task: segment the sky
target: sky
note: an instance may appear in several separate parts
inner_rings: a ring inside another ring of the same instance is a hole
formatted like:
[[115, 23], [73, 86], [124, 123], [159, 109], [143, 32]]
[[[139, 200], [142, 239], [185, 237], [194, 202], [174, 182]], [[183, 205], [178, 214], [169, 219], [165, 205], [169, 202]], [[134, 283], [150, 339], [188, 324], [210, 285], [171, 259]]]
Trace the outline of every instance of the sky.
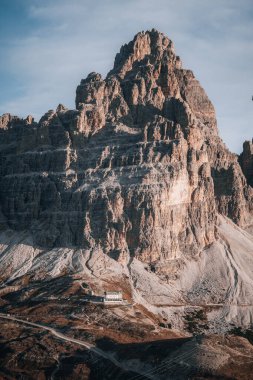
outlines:
[[7, 112], [22, 117], [32, 114], [37, 121], [47, 110], [56, 108], [58, 104], [62, 103], [69, 108], [74, 108], [75, 90], [81, 79], [86, 77], [92, 70], [104, 75], [112, 68], [115, 56], [121, 45], [130, 41], [137, 32], [154, 28], [166, 34], [174, 43], [176, 51], [183, 61], [183, 67], [192, 70], [215, 106], [220, 133], [226, 144], [233, 152], [240, 153], [244, 139], [250, 140], [253, 136], [253, 103], [251, 99], [253, 94], [253, 0], [61, 0], [0, 0], [0, 115]]

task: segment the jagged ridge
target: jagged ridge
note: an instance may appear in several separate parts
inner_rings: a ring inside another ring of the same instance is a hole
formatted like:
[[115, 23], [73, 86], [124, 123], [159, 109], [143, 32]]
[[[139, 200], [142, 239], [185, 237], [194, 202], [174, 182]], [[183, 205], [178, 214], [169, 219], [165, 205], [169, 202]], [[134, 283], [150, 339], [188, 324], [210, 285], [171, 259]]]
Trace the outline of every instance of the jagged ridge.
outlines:
[[92, 73], [79, 84], [76, 93], [76, 110], [68, 110], [60, 104], [55, 111], [48, 111], [37, 124], [30, 116], [24, 120], [5, 114], [0, 119], [1, 146], [0, 199], [2, 212], [1, 225], [5, 228], [32, 231], [35, 243], [41, 246], [80, 246], [90, 250], [98, 246], [111, 257], [124, 262], [133, 256], [160, 268], [159, 262], [196, 254], [216, 240], [216, 223], [218, 211], [243, 227], [252, 225], [252, 189], [247, 183], [238, 163], [237, 157], [229, 152], [218, 135], [214, 107], [191, 71], [183, 69], [180, 59], [175, 53], [172, 41], [156, 30], [138, 33], [130, 43], [122, 47], [115, 59], [114, 67], [104, 80], [98, 73]]

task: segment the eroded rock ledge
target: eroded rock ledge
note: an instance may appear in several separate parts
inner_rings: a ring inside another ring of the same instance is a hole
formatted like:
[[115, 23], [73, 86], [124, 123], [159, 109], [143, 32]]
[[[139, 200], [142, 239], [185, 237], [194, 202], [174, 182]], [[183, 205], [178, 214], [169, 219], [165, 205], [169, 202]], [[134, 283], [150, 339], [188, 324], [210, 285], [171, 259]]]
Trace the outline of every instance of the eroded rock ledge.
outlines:
[[193, 256], [215, 241], [217, 212], [229, 217], [240, 226], [252, 226], [252, 144], [245, 143], [239, 166], [238, 157], [228, 151], [218, 134], [214, 107], [191, 71], [182, 68], [181, 60], [175, 53], [172, 41], [156, 30], [138, 33], [130, 43], [122, 47], [116, 56], [114, 66], [104, 80], [100, 74], [92, 73], [82, 80], [76, 91], [76, 110], [68, 110], [62, 105], [46, 113], [37, 124], [30, 115], [25, 120], [6, 114], [0, 118], [0, 206], [0, 224], [2, 229], [31, 230], [36, 244], [47, 247], [58, 246], [80, 246], [91, 250], [96, 246], [115, 259], [127, 262], [131, 256], [148, 263], [155, 263], [170, 259], [177, 259], [184, 255]]

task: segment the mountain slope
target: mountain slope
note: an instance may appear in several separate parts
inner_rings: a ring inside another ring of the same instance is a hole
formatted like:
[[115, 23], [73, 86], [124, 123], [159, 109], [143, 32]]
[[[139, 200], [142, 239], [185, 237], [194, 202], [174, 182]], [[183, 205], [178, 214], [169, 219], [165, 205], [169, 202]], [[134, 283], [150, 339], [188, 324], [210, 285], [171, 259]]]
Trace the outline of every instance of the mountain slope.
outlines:
[[180, 327], [187, 308], [221, 305], [221, 309], [207, 311], [216, 322], [222, 316], [239, 324], [249, 324], [252, 320], [252, 266], [253, 248], [252, 237], [242, 229], [251, 230], [253, 223], [253, 188], [241, 160], [246, 179], [236, 156], [230, 152], [219, 137], [214, 107], [191, 71], [183, 69], [180, 59], [175, 53], [172, 41], [161, 33], [153, 30], [138, 33], [130, 43], [123, 46], [116, 56], [114, 66], [104, 80], [100, 74], [92, 73], [82, 80], [76, 91], [76, 110], [68, 110], [61, 105], [45, 114], [37, 124], [30, 115], [25, 120], [6, 114], [0, 118], [0, 174], [1, 268], [1, 276], [5, 284], [29, 274], [30, 281], [43, 280], [76, 273], [84, 275], [102, 291], [106, 281], [113, 278], [119, 285], [125, 283], [131, 290], [131, 298], [155, 313], [167, 316], [175, 327]]

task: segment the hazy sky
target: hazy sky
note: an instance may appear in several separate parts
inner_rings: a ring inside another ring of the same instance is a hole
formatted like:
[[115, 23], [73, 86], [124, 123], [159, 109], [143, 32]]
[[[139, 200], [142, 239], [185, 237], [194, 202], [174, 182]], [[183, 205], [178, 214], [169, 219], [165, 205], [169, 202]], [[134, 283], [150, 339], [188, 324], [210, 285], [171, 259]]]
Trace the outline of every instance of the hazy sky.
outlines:
[[49, 109], [56, 108], [60, 102], [70, 108], [74, 108], [75, 90], [81, 78], [85, 78], [90, 71], [97, 71], [105, 76], [113, 64], [115, 55], [123, 43], [129, 42], [138, 31], [155, 28], [163, 32], [173, 40], [177, 54], [181, 56], [185, 68], [192, 69], [214, 104], [216, 110], [220, 132], [226, 143], [234, 152], [241, 152], [242, 142], [253, 137], [253, 103], [251, 99], [253, 92], [253, 0], [65, 0], [0, 0], [0, 41], [1, 45], [0, 72], [0, 114], [8, 112], [24, 117], [29, 114], [33, 114], [37, 120]]

